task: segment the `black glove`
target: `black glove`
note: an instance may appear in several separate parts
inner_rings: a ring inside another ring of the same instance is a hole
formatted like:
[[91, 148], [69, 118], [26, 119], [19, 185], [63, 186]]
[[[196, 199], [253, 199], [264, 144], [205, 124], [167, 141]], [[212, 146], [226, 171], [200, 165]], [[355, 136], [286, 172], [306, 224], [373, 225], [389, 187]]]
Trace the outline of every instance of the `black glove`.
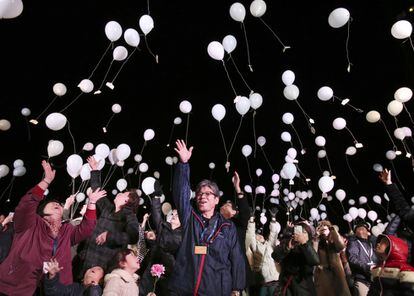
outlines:
[[157, 179], [154, 183], [154, 192], [151, 194], [149, 195], [153, 198], [154, 197], [158, 197], [162, 196], [163, 192], [162, 190], [162, 186], [158, 180]]

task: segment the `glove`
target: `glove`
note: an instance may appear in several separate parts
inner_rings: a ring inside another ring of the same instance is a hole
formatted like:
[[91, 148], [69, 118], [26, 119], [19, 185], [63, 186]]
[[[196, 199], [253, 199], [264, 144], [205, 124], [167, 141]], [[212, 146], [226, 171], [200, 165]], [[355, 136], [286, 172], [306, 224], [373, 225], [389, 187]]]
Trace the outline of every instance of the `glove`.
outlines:
[[151, 198], [158, 197], [162, 196], [163, 193], [161, 184], [160, 183], [157, 179], [154, 183], [154, 191], [151, 195], [150, 193]]

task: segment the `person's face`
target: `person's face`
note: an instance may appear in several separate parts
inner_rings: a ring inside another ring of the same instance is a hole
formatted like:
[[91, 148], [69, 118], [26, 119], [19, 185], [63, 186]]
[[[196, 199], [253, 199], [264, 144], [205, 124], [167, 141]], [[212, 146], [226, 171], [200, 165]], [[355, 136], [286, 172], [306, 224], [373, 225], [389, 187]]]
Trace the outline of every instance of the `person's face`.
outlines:
[[369, 233], [367, 229], [365, 227], [361, 226], [361, 227], [356, 228], [355, 233], [356, 236], [363, 239], [367, 239], [369, 235]]
[[98, 285], [104, 275], [104, 272], [102, 268], [98, 266], [96, 266], [91, 268], [86, 271], [84, 276], [83, 281], [84, 286], [94, 285]]
[[0, 216], [0, 223], [1, 223], [5, 220], [6, 216], [2, 214]]
[[140, 268], [140, 263], [138, 257], [132, 252], [125, 257], [125, 261], [121, 262], [121, 264], [120, 264], [122, 269], [127, 269], [127, 270], [135, 272], [136, 271]]
[[177, 227], [179, 227], [181, 225], [178, 214], [177, 210], [173, 210], [172, 213], [170, 222], [172, 226]]
[[264, 238], [263, 235], [259, 234], [256, 234], [256, 240], [262, 243], [266, 240]]
[[231, 203], [225, 203], [220, 209], [220, 213], [222, 214], [225, 219], [231, 219], [236, 213], [236, 212], [233, 208]]
[[324, 225], [326, 226], [323, 226], [319, 227], [318, 232], [320, 236], [321, 237], [325, 239], [327, 238], [330, 232], [328, 226]]
[[115, 206], [119, 208], [121, 208], [127, 204], [129, 200], [129, 192], [126, 192], [122, 193], [118, 193], [115, 198], [114, 201]]
[[389, 241], [385, 237], [381, 239], [376, 245], [375, 251], [378, 257], [382, 260], [386, 258], [386, 251], [389, 246]]
[[151, 240], [156, 240], [156, 235], [154, 231], [149, 231], [145, 232], [145, 235], [146, 239]]
[[212, 210], [214, 210], [215, 206], [218, 204], [219, 200], [218, 196], [215, 195], [212, 189], [208, 186], [203, 186], [197, 194], [196, 197], [196, 201], [198, 208], [201, 213], [208, 212]]
[[43, 212], [46, 217], [49, 217], [57, 219], [62, 218], [63, 212], [63, 208], [59, 203], [55, 202], [51, 202], [47, 204], [44, 209]]

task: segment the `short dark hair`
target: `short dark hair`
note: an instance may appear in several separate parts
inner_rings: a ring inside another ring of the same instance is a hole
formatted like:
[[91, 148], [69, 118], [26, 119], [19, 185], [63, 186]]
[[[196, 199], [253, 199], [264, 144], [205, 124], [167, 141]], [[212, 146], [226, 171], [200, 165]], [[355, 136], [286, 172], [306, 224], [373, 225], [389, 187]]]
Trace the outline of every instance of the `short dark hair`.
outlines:
[[126, 261], [126, 256], [128, 256], [130, 254], [134, 254], [134, 252], [130, 249], [123, 249], [119, 251], [118, 251], [110, 261], [109, 261], [107, 273], [109, 273], [113, 271], [114, 269], [121, 268], [121, 267], [120, 263]]
[[218, 186], [216, 183], [210, 180], [206, 179], [205, 179], [198, 183], [198, 184], [196, 188], [196, 194], [198, 194], [200, 192], [201, 188], [206, 186], [210, 188], [212, 190], [216, 197], [220, 197], [220, 194]]
[[132, 212], [136, 213], [139, 206], [139, 200], [140, 198], [138, 194], [136, 189], [130, 189], [128, 195], [128, 202], [123, 206], [127, 206], [129, 207], [134, 211]]
[[45, 216], [44, 211], [45, 207], [50, 203], [56, 203], [60, 204], [60, 201], [59, 201], [55, 199], [43, 199], [39, 204], [37, 208], [36, 213], [43, 218]]

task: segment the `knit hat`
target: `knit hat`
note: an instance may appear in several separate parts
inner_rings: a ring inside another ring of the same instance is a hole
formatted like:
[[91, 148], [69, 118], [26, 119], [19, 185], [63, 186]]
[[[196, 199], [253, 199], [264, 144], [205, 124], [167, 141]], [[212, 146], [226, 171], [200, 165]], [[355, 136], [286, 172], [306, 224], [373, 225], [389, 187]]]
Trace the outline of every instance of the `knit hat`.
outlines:
[[369, 232], [370, 230], [370, 224], [367, 222], [361, 219], [357, 221], [356, 222], [354, 226], [353, 231], [355, 232], [357, 228], [361, 227], [365, 227]]

